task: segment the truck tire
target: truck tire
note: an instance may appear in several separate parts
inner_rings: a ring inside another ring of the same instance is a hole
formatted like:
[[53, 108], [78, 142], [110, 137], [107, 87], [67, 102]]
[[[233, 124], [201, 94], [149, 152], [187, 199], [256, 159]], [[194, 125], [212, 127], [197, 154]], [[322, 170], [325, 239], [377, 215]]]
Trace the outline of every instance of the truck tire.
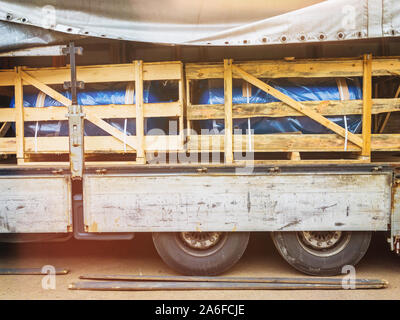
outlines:
[[355, 266], [366, 253], [370, 243], [372, 232], [342, 232], [338, 231], [324, 232], [314, 231], [312, 232], [274, 232], [271, 234], [274, 243], [281, 256], [292, 266], [305, 274], [323, 276], [331, 276], [341, 274], [343, 266], [348, 265]]
[[221, 274], [233, 266], [242, 256], [248, 244], [250, 233], [246, 232], [224, 233], [226, 232], [181, 232], [179, 233], [153, 233], [153, 241], [156, 249], [162, 259], [168, 266], [182, 274], [186, 275], [209, 276]]

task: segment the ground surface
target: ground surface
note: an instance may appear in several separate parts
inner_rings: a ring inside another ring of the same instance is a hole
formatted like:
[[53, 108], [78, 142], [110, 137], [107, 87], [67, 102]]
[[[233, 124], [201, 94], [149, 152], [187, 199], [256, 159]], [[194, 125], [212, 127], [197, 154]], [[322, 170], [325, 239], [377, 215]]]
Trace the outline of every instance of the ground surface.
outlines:
[[[174, 271], [168, 268], [159, 258], [154, 248], [149, 234], [139, 234], [133, 241], [123, 242], [70, 241], [62, 243], [30, 244], [0, 244], [0, 267], [41, 267], [48, 264], [69, 269], [70, 274], [56, 277], [56, 290], [43, 290], [41, 284], [43, 276], [0, 276], [0, 299], [180, 299], [287, 299], [400, 299], [400, 258], [390, 252], [382, 234], [376, 234], [368, 253], [356, 268], [358, 277], [381, 278], [389, 280], [389, 288], [378, 290], [305, 291], [180, 291], [168, 292], [164, 291], [142, 292], [110, 292], [76, 291], [68, 290], [68, 284], [78, 280], [79, 275], [90, 273], [119, 274], [175, 275]], [[225, 275], [230, 276], [254, 276], [299, 277], [304, 276], [295, 270], [284, 261], [276, 251], [268, 234], [260, 233], [252, 235], [248, 250], [238, 264]]]

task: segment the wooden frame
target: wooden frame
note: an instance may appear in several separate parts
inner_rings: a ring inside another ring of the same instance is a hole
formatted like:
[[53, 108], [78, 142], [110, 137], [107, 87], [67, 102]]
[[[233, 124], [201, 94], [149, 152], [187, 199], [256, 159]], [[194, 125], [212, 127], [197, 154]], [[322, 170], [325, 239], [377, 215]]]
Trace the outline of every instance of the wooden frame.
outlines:
[[[136, 162], [143, 165], [146, 161], [146, 151], [168, 151], [173, 150], [182, 152], [184, 139], [183, 132], [184, 101], [185, 95], [183, 76], [183, 66], [181, 62], [146, 63], [135, 61], [130, 64], [77, 67], [77, 74], [78, 80], [88, 83], [111, 82], [135, 82], [136, 104], [93, 106], [84, 106], [85, 119], [107, 132], [111, 136], [99, 137], [85, 137], [85, 145], [88, 144], [87, 153], [97, 153], [105, 150], [111, 153], [136, 153]], [[56, 153], [69, 153], [68, 137], [44, 137], [30, 138], [24, 136], [24, 121], [33, 121], [66, 120], [67, 107], [72, 101], [55, 90], [49, 85], [62, 84], [70, 79], [70, 71], [68, 67], [54, 68], [33, 68], [19, 67], [14, 70], [0, 70], [0, 86], [15, 86], [15, 108], [0, 108], [0, 123], [16, 122], [16, 138], [10, 138], [0, 137], [0, 152], [6, 154], [16, 154], [19, 165], [29, 160], [29, 154], [34, 153], [45, 154]], [[173, 102], [163, 103], [143, 103], [143, 82], [153, 80], [174, 80], [178, 82], [178, 91], [179, 99]], [[178, 136], [144, 136], [144, 121], [146, 117], [175, 117], [179, 119], [179, 129]], [[23, 108], [23, 88], [27, 85], [31, 85], [61, 103], [64, 107], [28, 108]], [[102, 119], [112, 119], [113, 118], [136, 118], [136, 136], [128, 136]], [[32, 148], [32, 139], [35, 139], [35, 149]], [[102, 138], [100, 143], [98, 138]]]
[[[340, 163], [345, 162], [371, 162], [371, 151], [400, 151], [398, 135], [394, 134], [371, 134], [371, 120], [372, 114], [388, 113], [400, 110], [400, 99], [372, 99], [372, 76], [387, 76], [400, 73], [400, 59], [390, 58], [372, 59], [372, 55], [368, 54], [359, 59], [327, 59], [321, 60], [234, 62], [225, 59], [224, 64], [218, 63], [186, 64], [186, 82], [192, 86], [193, 81], [207, 79], [224, 79], [225, 87], [225, 105], [193, 105], [188, 96], [187, 113], [187, 123], [190, 128], [192, 120], [225, 119], [226, 128], [232, 127], [232, 118], [307, 116], [331, 130], [335, 134], [317, 135], [278, 134], [258, 135], [251, 135], [254, 142], [254, 152], [288, 152], [290, 160], [294, 163], [301, 162], [299, 152], [355, 152], [359, 154], [358, 159], [350, 160], [340, 160]], [[363, 77], [363, 100], [323, 101], [315, 101], [299, 102], [294, 100], [270, 86], [258, 78], [285, 78], [288, 77], [304, 77], [309, 78], [332, 77]], [[218, 145], [217, 150], [229, 154], [246, 150], [246, 136], [232, 134], [231, 129], [227, 129], [223, 140], [218, 136], [190, 136], [188, 150], [193, 152], [202, 150], [211, 144]], [[232, 79], [242, 79], [280, 100], [280, 102], [254, 104], [232, 104], [231, 89]], [[363, 123], [362, 135], [353, 134], [329, 120], [324, 116], [337, 115], [358, 115], [362, 115]], [[233, 151], [229, 142], [233, 140]]]
[[[234, 159], [234, 154], [247, 149], [247, 136], [235, 135], [232, 131], [234, 118], [266, 117], [307, 116], [331, 130], [335, 134], [285, 134], [251, 135], [250, 139], [254, 142], [254, 152], [263, 153], [283, 152], [288, 154], [288, 158], [281, 163], [303, 163], [308, 161], [301, 159], [300, 153], [311, 152], [332, 153], [336, 152], [355, 153], [360, 157], [353, 159], [339, 159], [337, 163], [371, 162], [371, 152], [400, 152], [400, 134], [371, 134], [371, 115], [400, 111], [400, 99], [372, 99], [372, 77], [377, 76], [387, 76], [400, 73], [400, 58], [386, 58], [372, 59], [371, 55], [365, 55], [359, 59], [336, 59], [235, 62], [229, 58], [222, 63], [191, 63], [184, 65], [180, 62], [145, 63], [141, 61], [125, 64], [77, 67], [77, 79], [88, 83], [113, 82], [135, 82], [137, 104], [82, 106], [86, 119], [110, 134], [110, 136], [85, 137], [85, 153], [90, 154], [110, 153], [121, 154], [136, 154], [136, 164], [146, 164], [146, 152], [157, 151], [168, 153], [172, 151], [198, 153], [215, 151], [225, 153], [225, 164], [233, 164], [241, 162]], [[46, 155], [69, 153], [68, 137], [43, 137], [33, 138], [24, 136], [24, 121], [66, 120], [67, 107], [23, 108], [24, 86], [31, 85], [67, 106], [72, 102], [50, 86], [62, 84], [70, 78], [69, 67], [53, 68], [34, 68], [18, 67], [13, 70], [0, 70], [0, 86], [14, 86], [15, 108], [0, 108], [0, 154], [16, 154], [18, 164], [33, 164], [28, 158], [34, 153]], [[279, 78], [283, 77], [305, 77], [309, 78], [330, 77], [363, 77], [363, 100], [327, 101], [315, 101], [297, 102], [264, 82], [259, 78]], [[223, 79], [225, 103], [217, 105], [192, 105], [192, 82], [200, 79]], [[280, 102], [264, 104], [233, 104], [232, 99], [232, 79], [242, 79], [278, 98]], [[143, 82], [153, 80], [178, 80], [178, 101], [165, 103], [143, 103]], [[145, 117], [171, 117], [178, 118], [180, 132], [177, 136], [144, 136], [144, 121]], [[224, 119], [227, 129], [222, 136], [195, 135], [190, 132], [193, 120]], [[325, 117], [334, 115], [363, 115], [363, 130], [361, 135], [352, 134]], [[136, 118], [137, 136], [128, 136], [103, 120], [115, 118]], [[4, 137], [4, 132], [11, 121], [15, 122], [16, 138]], [[277, 162], [266, 159], [252, 162], [273, 163]], [[321, 158], [312, 163], [328, 161]], [[184, 136], [184, 123], [188, 132]]]

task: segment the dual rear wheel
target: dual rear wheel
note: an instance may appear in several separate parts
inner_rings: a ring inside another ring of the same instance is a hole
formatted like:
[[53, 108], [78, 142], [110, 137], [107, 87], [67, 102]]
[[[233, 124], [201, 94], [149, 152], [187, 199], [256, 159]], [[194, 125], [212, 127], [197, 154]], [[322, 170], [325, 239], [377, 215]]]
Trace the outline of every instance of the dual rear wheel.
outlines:
[[[153, 240], [157, 251], [165, 263], [173, 269], [185, 275], [212, 276], [224, 273], [240, 260], [248, 244], [250, 232], [181, 232], [179, 233], [153, 233]], [[327, 276], [340, 274], [344, 265], [355, 266], [367, 252], [371, 238], [371, 232], [310, 231], [312, 232], [275, 232], [271, 233], [274, 244], [280, 254], [288, 263], [301, 272], [311, 275]]]

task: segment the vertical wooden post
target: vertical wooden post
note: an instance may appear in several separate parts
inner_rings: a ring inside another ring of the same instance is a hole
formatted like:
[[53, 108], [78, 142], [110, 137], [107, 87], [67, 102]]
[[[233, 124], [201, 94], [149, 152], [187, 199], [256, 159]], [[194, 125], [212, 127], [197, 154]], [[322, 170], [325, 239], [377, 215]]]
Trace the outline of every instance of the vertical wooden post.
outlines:
[[364, 159], [370, 159], [371, 155], [371, 128], [372, 122], [371, 118], [372, 102], [372, 54], [365, 54], [363, 60], [363, 105], [362, 128], [362, 140], [363, 140], [361, 156]]
[[225, 144], [224, 148], [225, 154], [225, 163], [233, 163], [233, 136], [232, 129], [233, 131], [232, 108], [232, 67], [233, 59], [224, 59], [224, 95], [225, 117]]
[[136, 116], [136, 137], [137, 141], [136, 158], [136, 162], [142, 164], [146, 163], [144, 147], [144, 123], [143, 100], [143, 61], [139, 60], [134, 61], [135, 71], [135, 94]]
[[184, 145], [184, 129], [183, 131], [184, 125], [184, 114], [185, 112], [184, 107], [186, 104], [185, 102], [186, 98], [186, 94], [185, 89], [183, 64], [181, 62], [180, 71], [180, 77], [181, 77], [179, 81], [179, 99], [180, 107], [179, 126], [178, 131], [179, 129], [180, 143], [180, 149], [183, 149]]
[[17, 152], [16, 150], [17, 162], [19, 164], [24, 164], [24, 119], [23, 96], [23, 84], [22, 79], [20, 73], [21, 67], [17, 67], [16, 70], [15, 83], [14, 87], [15, 91], [15, 107], [16, 115], [15, 119], [16, 137], [16, 144]]

